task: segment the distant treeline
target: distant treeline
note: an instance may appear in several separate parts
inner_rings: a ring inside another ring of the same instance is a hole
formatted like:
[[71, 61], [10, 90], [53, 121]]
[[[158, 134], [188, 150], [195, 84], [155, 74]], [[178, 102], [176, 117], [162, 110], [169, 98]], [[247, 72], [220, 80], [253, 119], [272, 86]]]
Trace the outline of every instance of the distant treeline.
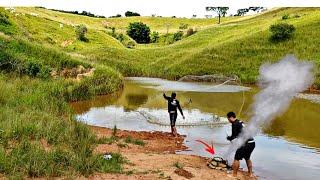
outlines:
[[[105, 16], [97, 15], [94, 14], [86, 11], [79, 12], [77, 11], [71, 11], [61, 10], [53, 9], [49, 9], [49, 10], [61, 12], [66, 13], [81, 15], [91, 17], [102, 18], [106, 18]], [[36, 8], [41, 8], [46, 9], [45, 7], [38, 7]]]

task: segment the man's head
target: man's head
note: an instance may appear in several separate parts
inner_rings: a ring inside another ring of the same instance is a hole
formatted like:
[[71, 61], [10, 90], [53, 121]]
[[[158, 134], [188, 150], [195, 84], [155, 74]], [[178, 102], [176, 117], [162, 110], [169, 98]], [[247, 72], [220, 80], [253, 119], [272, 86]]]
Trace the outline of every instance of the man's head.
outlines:
[[228, 114], [227, 112], [227, 117], [230, 123], [233, 123], [236, 119], [236, 114], [233, 112], [229, 112]]
[[172, 91], [171, 98], [175, 99], [176, 98], [176, 94], [177, 93], [173, 92]]

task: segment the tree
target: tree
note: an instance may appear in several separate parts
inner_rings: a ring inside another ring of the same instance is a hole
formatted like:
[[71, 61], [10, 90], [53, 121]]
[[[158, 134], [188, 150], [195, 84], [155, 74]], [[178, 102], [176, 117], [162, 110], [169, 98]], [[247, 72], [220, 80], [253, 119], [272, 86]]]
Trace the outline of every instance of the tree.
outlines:
[[255, 11], [259, 11], [264, 9], [264, 7], [249, 7], [249, 10]]
[[138, 43], [149, 43], [150, 41], [150, 28], [145, 24], [141, 22], [132, 22], [134, 23], [130, 23], [127, 30], [127, 34]]
[[229, 7], [206, 7], [206, 11], [213, 11], [217, 13], [218, 15], [218, 20], [219, 18], [218, 24], [220, 24], [221, 20], [220, 20], [222, 15], [222, 17], [226, 17], [224, 16], [226, 15], [228, 10], [229, 10]]
[[234, 16], [244, 16], [248, 11], [249, 13], [249, 9], [247, 8], [242, 8], [244, 9], [239, 9], [237, 10], [237, 14]]
[[250, 7], [248, 8], [238, 9], [237, 12], [238, 13], [234, 16], [243, 16], [251, 10], [255, 12], [258, 11], [262, 10], [263, 9], [265, 8], [263, 7]]
[[126, 18], [127, 17], [136, 16], [140, 16], [140, 14], [135, 12], [128, 11], [126, 12], [125, 13]]

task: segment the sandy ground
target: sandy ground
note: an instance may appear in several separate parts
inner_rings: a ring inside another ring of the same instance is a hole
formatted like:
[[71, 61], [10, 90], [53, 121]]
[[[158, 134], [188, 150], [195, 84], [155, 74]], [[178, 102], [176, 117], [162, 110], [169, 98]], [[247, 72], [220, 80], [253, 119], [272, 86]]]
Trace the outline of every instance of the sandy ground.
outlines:
[[[185, 150], [186, 148], [183, 143], [184, 137], [180, 136], [177, 138], [172, 137], [170, 133], [160, 132], [144, 132], [126, 131], [118, 130], [116, 137], [123, 138], [130, 136], [134, 138], [143, 140], [146, 144], [145, 146], [141, 146], [133, 144], [129, 144], [125, 147], [120, 147], [115, 143], [110, 145], [106, 144], [100, 144], [94, 151], [98, 153], [115, 152], [120, 153], [130, 162], [124, 165], [124, 170], [130, 173], [122, 174], [95, 174], [89, 177], [89, 179], [202, 179], [236, 179], [226, 172], [226, 171], [210, 169], [207, 165], [208, 159], [202, 157], [190, 155], [183, 155], [175, 154], [175, 151]], [[92, 127], [92, 130], [100, 137], [107, 136], [105, 137], [110, 137], [112, 133], [111, 129], [96, 127]], [[238, 179], [257, 179], [255, 178], [249, 178], [245, 172], [239, 172]], [[174, 164], [178, 164], [182, 165], [182, 169], [177, 168]]]

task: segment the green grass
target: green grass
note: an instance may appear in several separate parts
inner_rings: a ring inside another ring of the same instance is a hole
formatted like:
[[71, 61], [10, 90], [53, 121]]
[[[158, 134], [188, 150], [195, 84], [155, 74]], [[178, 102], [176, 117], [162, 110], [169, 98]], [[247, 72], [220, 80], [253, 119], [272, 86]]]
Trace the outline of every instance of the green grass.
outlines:
[[[114, 172], [121, 173], [124, 161], [121, 155], [114, 154], [112, 160], [107, 161], [103, 159], [102, 155], [92, 153], [98, 141], [97, 138], [89, 129], [86, 125], [76, 121], [70, 108], [67, 102], [87, 99], [98, 94], [105, 94], [119, 90], [122, 86], [122, 76], [117, 72], [111, 68], [103, 65], [93, 64], [90, 62], [84, 62], [82, 58], [78, 58], [70, 55], [53, 46], [40, 45], [27, 37], [21, 39], [18, 30], [13, 34], [5, 32], [0, 37], [0, 125], [0, 173], [10, 177], [45, 177], [89, 175], [95, 172]], [[40, 72], [47, 73], [53, 70], [61, 71], [66, 68], [70, 69], [81, 65], [87, 68], [96, 68], [95, 72], [93, 76], [85, 78], [81, 81], [70, 80], [60, 77], [53, 79], [50, 75], [46, 76], [30, 76], [28, 69], [30, 63], [36, 64], [40, 68]], [[13, 21], [10, 27], [15, 28], [18, 23]], [[47, 145], [42, 144], [43, 140]]]
[[185, 166], [183, 164], [177, 161], [177, 162], [174, 163], [173, 166], [179, 169], [181, 169]]
[[[139, 47], [134, 50], [125, 50], [95, 51], [95, 57], [90, 57], [100, 63], [114, 67], [126, 76], [146, 76], [161, 77], [171, 79], [177, 79], [185, 75], [192, 74], [198, 75], [209, 74], [222, 74], [229, 75], [234, 74], [238, 76], [246, 83], [255, 83], [260, 65], [266, 62], [275, 62], [282, 58], [288, 54], [293, 54], [299, 58], [313, 61], [316, 65], [317, 80], [316, 84], [320, 87], [319, 80], [319, 74], [320, 56], [318, 46], [320, 32], [316, 30], [320, 28], [319, 20], [320, 16], [320, 9], [316, 8], [281, 8], [252, 18], [237, 22], [223, 24], [199, 32], [189, 37], [168, 46], [160, 47]], [[283, 14], [298, 14], [302, 17], [285, 20], [288, 23], [293, 24], [296, 28], [293, 39], [280, 43], [273, 43], [269, 41], [270, 34], [269, 30], [269, 26], [276, 23], [285, 21], [280, 19]]]
[[[95, 29], [104, 29], [105, 25], [110, 27], [114, 27], [121, 32], [125, 32], [129, 23], [134, 22], [140, 21], [144, 23], [149, 25], [152, 31], [157, 31], [161, 33], [167, 33], [167, 24], [169, 27], [169, 33], [175, 32], [179, 30], [179, 26], [182, 24], [188, 24], [188, 27], [198, 29], [196, 30], [201, 30], [206, 28], [217, 24], [217, 18], [213, 19], [197, 18], [182, 18], [160, 17], [132, 17], [110, 18], [93, 18], [81, 16], [78, 15], [53, 11], [41, 8], [31, 8], [18, 8], [17, 12], [25, 13], [26, 14], [30, 14], [31, 12], [39, 14], [39, 16], [44, 18], [70, 25], [85, 24], [90, 28]], [[248, 17], [224, 17], [220, 20], [223, 22], [230, 22], [237, 21], [242, 19], [246, 19]]]
[[144, 141], [139, 139], [135, 139], [130, 136], [129, 136], [125, 138], [124, 142], [127, 143], [133, 144], [141, 146], [145, 146], [145, 142]]
[[[313, 61], [316, 66], [316, 85], [320, 86], [320, 51], [318, 47], [320, 34], [320, 8], [281, 8], [272, 10], [257, 16], [245, 17], [230, 17], [222, 19], [222, 24], [217, 25], [214, 19], [200, 19], [143, 17], [100, 19], [57, 12], [39, 8], [17, 8], [18, 15], [11, 13], [0, 8], [0, 13], [8, 15], [10, 24], [0, 23], [0, 173], [8, 176], [25, 177], [49, 177], [71, 175], [88, 175], [94, 172], [123, 172], [121, 165], [124, 161], [121, 155], [115, 155], [111, 161], [104, 161], [100, 155], [93, 154], [93, 150], [97, 143], [113, 143], [115, 139], [99, 139], [83, 124], [76, 121], [67, 102], [87, 99], [97, 95], [106, 94], [117, 91], [123, 87], [122, 76], [146, 76], [176, 79], [189, 74], [201, 75], [208, 74], [223, 74], [227, 75], [236, 74], [244, 83], [255, 83], [260, 65], [266, 62], [276, 62], [287, 54], [293, 54], [299, 58]], [[138, 45], [133, 49], [129, 49], [116, 39], [111, 36], [108, 30], [104, 27], [106, 22], [117, 28], [117, 33], [124, 32], [127, 25], [134, 21], [141, 21], [149, 25], [152, 31], [157, 31], [165, 35], [166, 31], [165, 23], [171, 23], [169, 32], [173, 33], [177, 31], [180, 24], [185, 22], [199, 31], [195, 34], [169, 45], [161, 44]], [[268, 26], [280, 22], [286, 22], [295, 26], [296, 30], [292, 39], [284, 42], [274, 43], [269, 41], [270, 34]], [[75, 68], [79, 66], [96, 69], [94, 75], [79, 81], [59, 77], [55, 79], [47, 74], [53, 70], [60, 71], [66, 68]], [[88, 27], [88, 42], [77, 41], [73, 25], [84, 24]], [[34, 77], [30, 72], [30, 63], [41, 70]], [[141, 145], [145, 142], [128, 138], [126, 142]], [[41, 143], [44, 139], [49, 145], [49, 150], [45, 149]], [[284, 14], [289, 14], [290, 19], [282, 20]], [[38, 18], [29, 14], [38, 13]], [[59, 27], [62, 22], [64, 27]]]
[[[25, 77], [9, 77], [1, 73], [0, 78], [1, 88], [2, 95], [0, 99], [1, 104], [0, 109], [0, 127], [1, 131], [0, 146], [0, 173], [7, 175], [36, 177], [51, 176], [61, 176], [71, 174], [77, 174], [88, 175], [95, 171], [106, 172], [122, 172], [121, 168], [122, 160], [121, 156], [114, 160], [109, 162], [102, 159], [101, 155], [95, 155], [92, 151], [95, 146], [96, 138], [94, 134], [83, 124], [76, 122], [71, 115], [71, 111], [66, 101], [59, 96], [53, 95], [57, 92], [57, 88], [65, 83], [62, 81], [47, 81]], [[49, 145], [50, 149], [47, 152], [40, 142], [44, 139]]]
[[[25, 12], [25, 16], [10, 17], [17, 24], [22, 24], [32, 37], [34, 42], [57, 48], [70, 54], [82, 56], [88, 62], [110, 66], [125, 76], [149, 76], [176, 79], [189, 74], [201, 75], [208, 74], [221, 74], [230, 75], [234, 74], [240, 77], [244, 83], [255, 83], [260, 65], [266, 62], [275, 62], [289, 54], [294, 54], [299, 58], [314, 61], [316, 65], [316, 85], [320, 86], [320, 76], [319, 71], [320, 57], [318, 47], [319, 25], [320, 8], [278, 8], [256, 16], [227, 18], [218, 26], [213, 19], [162, 18], [156, 17], [105, 18], [107, 19], [85, 17], [72, 14], [61, 13], [40, 8], [18, 8], [17, 12]], [[150, 26], [152, 31], [164, 32], [163, 22], [170, 22], [175, 27], [170, 33], [176, 32], [180, 24], [184, 23], [200, 27], [197, 33], [170, 45], [164, 43], [144, 45], [138, 45], [133, 49], [128, 49], [117, 40], [108, 34], [109, 30], [103, 27], [106, 22], [111, 26], [115, 26], [121, 33], [130, 22], [141, 21]], [[270, 34], [269, 29], [270, 25], [281, 22], [286, 22], [295, 26], [296, 30], [292, 39], [281, 43], [273, 43], [269, 41]], [[88, 43], [76, 41], [66, 47], [61, 47], [61, 43], [67, 40], [75, 38], [74, 29], [71, 25], [86, 24], [89, 28]], [[46, 34], [52, 34], [52, 41], [58, 43], [50, 44], [44, 40]], [[40, 15], [36, 17], [28, 15], [33, 11]], [[57, 27], [62, 21], [66, 24], [62, 29]], [[23, 38], [28, 37], [19, 31], [18, 36]], [[288, 14], [290, 19], [283, 20], [282, 16]], [[35, 35], [32, 29], [41, 29]], [[56, 29], [47, 28], [48, 24]]]

